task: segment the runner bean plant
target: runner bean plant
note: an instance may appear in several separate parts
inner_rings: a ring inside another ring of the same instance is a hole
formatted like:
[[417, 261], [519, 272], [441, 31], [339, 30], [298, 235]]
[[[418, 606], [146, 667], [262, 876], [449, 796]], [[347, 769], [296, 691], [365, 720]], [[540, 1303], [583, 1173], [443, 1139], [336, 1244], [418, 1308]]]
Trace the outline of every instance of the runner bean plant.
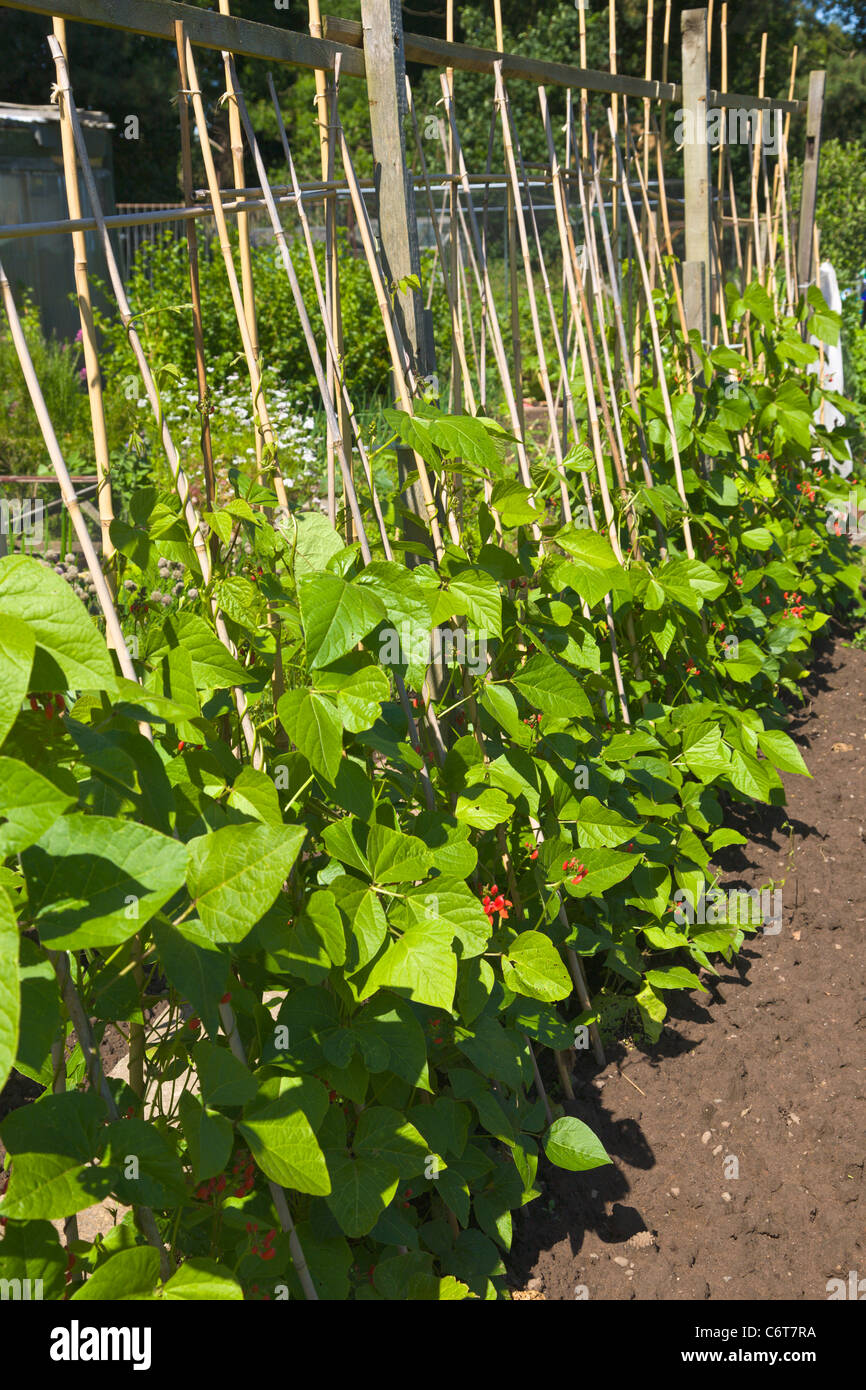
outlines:
[[[517, 1213], [538, 1196], [541, 1162], [578, 1172], [611, 1162], [596, 1136], [567, 1109], [572, 1069], [588, 1078], [595, 1045], [624, 1014], [643, 1043], [659, 1040], [673, 992], [696, 989], [762, 925], [682, 920], [672, 905], [678, 889], [700, 897], [719, 880], [716, 855], [745, 838], [729, 824], [731, 804], [783, 803], [783, 773], [809, 774], [785, 721], [808, 673], [812, 643], [834, 610], [859, 615], [862, 569], [842, 524], [853, 488], [831, 466], [847, 457], [847, 426], [829, 433], [814, 421], [825, 391], [803, 328], [831, 343], [839, 325], [814, 290], [793, 318], [779, 320], [764, 289], [728, 293], [730, 339], [749, 321], [754, 354], [682, 342], [658, 299], [693, 556], [683, 548], [684, 512], [660, 387], [645, 377], [629, 439], [645, 432], [654, 482], [615, 490], [613, 528], [593, 529], [581, 504], [601, 499], [589, 449], [576, 445], [565, 462], [573, 520], [561, 522], [561, 477], [539, 449], [527, 485], [514, 481], [513, 441], [495, 420], [445, 414], [430, 402], [389, 414], [380, 457], [400, 444], [418, 452], [456, 521], [438, 559], [417, 519], [386, 552], [370, 523], [370, 560], [319, 512], [279, 512], [275, 494], [237, 469], [207, 522], [214, 573], [204, 583], [176, 497], [144, 487], [112, 528], [124, 625], [139, 681], [125, 679], [99, 625], [61, 571], [19, 554], [0, 559], [0, 1080], [14, 1067], [46, 1090], [0, 1123], [8, 1185], [0, 1205], [2, 1277], [41, 1278], [48, 1299], [493, 1299], [508, 1297], [504, 1263]], [[118, 1223], [90, 1242], [77, 1238], [74, 1216], [107, 1200]], [[130, 1040], [128, 1077], [102, 1069], [99, 1046], [118, 1034]], [[404, 493], [393, 494], [384, 513], [402, 526]], [[221, 611], [233, 652], [217, 634], [213, 607]], [[430, 657], [433, 632], [453, 638]]]

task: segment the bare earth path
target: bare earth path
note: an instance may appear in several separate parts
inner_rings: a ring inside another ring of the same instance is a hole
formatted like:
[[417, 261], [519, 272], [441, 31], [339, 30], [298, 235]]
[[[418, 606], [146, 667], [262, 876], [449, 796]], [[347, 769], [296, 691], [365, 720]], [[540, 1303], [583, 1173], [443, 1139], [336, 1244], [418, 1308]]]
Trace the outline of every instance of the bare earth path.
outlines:
[[866, 1276], [864, 1157], [866, 1153], [866, 1002], [866, 653], [848, 647], [839, 633], [815, 661], [806, 704], [790, 725], [814, 777], [785, 776], [788, 806], [753, 811], [738, 824], [750, 843], [724, 852], [724, 886], [756, 887], [784, 879], [781, 934], [750, 936], [736, 964], [705, 980], [709, 992], [670, 997], [673, 1015], [656, 1047], [617, 1051], [601, 1073], [581, 1059], [571, 1111], [597, 1131], [614, 1165], [579, 1175], [541, 1166], [544, 1193], [516, 1222], [509, 1283], [548, 1299], [827, 1300], [829, 1279]]

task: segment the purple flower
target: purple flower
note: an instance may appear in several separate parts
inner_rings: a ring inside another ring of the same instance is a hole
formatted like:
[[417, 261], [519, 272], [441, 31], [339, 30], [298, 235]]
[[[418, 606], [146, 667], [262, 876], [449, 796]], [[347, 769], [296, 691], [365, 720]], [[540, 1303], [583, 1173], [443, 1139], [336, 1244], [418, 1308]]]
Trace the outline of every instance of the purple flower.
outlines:
[[78, 342], [82, 341], [83, 335], [83, 331], [80, 327], [75, 336], [75, 341]]
[[82, 381], [86, 381], [87, 377], [87, 370], [84, 366], [80, 368], [78, 375]]

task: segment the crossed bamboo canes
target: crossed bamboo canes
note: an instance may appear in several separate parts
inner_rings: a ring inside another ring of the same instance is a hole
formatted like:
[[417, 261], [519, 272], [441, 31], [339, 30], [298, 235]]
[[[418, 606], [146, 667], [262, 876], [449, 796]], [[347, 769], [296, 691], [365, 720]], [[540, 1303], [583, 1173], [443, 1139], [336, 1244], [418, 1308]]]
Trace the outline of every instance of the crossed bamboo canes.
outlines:
[[[166, 421], [154, 379], [142, 347], [106, 225], [69, 80], [65, 57], [57, 40], [50, 35], [47, 40], [57, 71], [57, 95], [67, 106], [81, 169], [120, 315], [152, 408], [204, 584], [209, 585], [212, 573], [211, 558], [204, 538], [202, 522], [190, 494], [189, 483], [182, 467]], [[233, 696], [248, 752], [255, 767], [262, 767], [262, 753], [248, 709], [245, 695], [241, 687], [234, 687]], [[211, 608], [218, 638], [234, 658], [238, 656], [216, 601], [211, 599]]]

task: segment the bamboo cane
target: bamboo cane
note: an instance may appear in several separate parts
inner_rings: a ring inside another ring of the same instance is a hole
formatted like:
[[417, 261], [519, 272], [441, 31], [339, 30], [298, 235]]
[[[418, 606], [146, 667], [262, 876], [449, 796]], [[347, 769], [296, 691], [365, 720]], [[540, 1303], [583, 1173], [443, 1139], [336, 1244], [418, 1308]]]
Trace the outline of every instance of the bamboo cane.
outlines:
[[[106, 625], [108, 644], [115, 651], [123, 675], [132, 682], [139, 682], [119, 621], [112, 594], [104, 575], [86, 525], [35, 371], [5, 271], [0, 262], [0, 288], [13, 342], [45, 444], [60, 486], [60, 493], [78, 539]], [[132, 1021], [130, 1025], [129, 1066], [129, 1083], [134, 1092], [143, 1098], [145, 1042], [143, 1024]], [[143, 979], [140, 963], [140, 942], [137, 937], [135, 977], [139, 986]], [[143, 722], [139, 725], [142, 735], [152, 742], [152, 733], [148, 724]]]
[[[456, 232], [458, 189], [454, 178], [456, 167], [453, 140], [449, 133], [446, 170], [451, 179], [449, 186], [449, 197], [450, 235], [449, 248], [451, 281], [455, 288], [455, 298], [457, 314], [462, 334], [462, 302], [459, 290], [459, 244]], [[452, 347], [450, 377], [450, 403], [455, 414], [462, 410], [461, 382], [456, 344], [456, 339], [452, 335]], [[448, 43], [454, 43], [454, 0], [446, 0], [446, 39]], [[454, 67], [447, 67], [445, 75], [450, 95], [453, 101], [454, 89]], [[498, 25], [501, 31], [501, 15]]]
[[[71, 974], [70, 958], [67, 952], [48, 949], [46, 953], [55, 972], [65, 1008], [74, 1028], [84, 1061], [86, 1074], [91, 1090], [102, 1098], [112, 1121], [120, 1120], [120, 1113], [104, 1073], [99, 1052], [96, 1046], [89, 1018], [83, 1006]], [[161, 1278], [166, 1281], [173, 1272], [168, 1251], [163, 1244], [151, 1207], [136, 1205], [133, 1209], [137, 1217], [137, 1223], [146, 1239], [159, 1253]]]
[[[681, 330], [684, 340], [688, 342], [688, 333], [681, 289], [675, 261], [671, 259], [671, 263], [666, 269], [662, 256], [651, 211], [647, 186], [644, 180], [636, 150], [632, 155], [641, 195], [642, 204], [646, 214], [649, 232], [648, 241], [650, 260], [657, 265], [661, 285], [667, 287], [669, 281], [673, 291]], [[626, 103], [624, 98], [624, 125], [627, 155], [631, 145], [629, 134]]]
[[[563, 515], [566, 522], [571, 521], [571, 510], [555, 407], [547, 362], [546, 348], [540, 322], [523, 205], [525, 192], [521, 190], [514, 150], [508, 99], [502, 76], [502, 63], [497, 61], [494, 65], [496, 99], [500, 113], [507, 172], [510, 180], [511, 202], [519, 239], [527, 294], [542, 387], [553, 437], [553, 445], [557, 471], [559, 475]], [[555, 314], [551, 315], [561, 362], [562, 354]], [[545, 283], [547, 279], [542, 257], [541, 265]]]
[[[381, 507], [360, 425], [354, 410], [341, 368], [341, 351], [328, 310], [326, 292], [322, 286], [310, 224], [300, 195], [301, 191], [272, 76], [269, 72], [267, 79], [285, 159], [296, 196], [296, 206], [307, 252], [317, 303], [324, 327], [328, 362], [332, 372], [325, 375], [329, 399], [333, 400], [332, 389], [338, 385], [345, 415], [354, 432], [386, 558], [390, 561], [393, 557]], [[339, 438], [342, 440], [342, 423]]]
[[[104, 618], [111, 646], [116, 653], [122, 673], [127, 679], [137, 682], [138, 678], [119, 621], [112, 594], [101, 567], [74, 489], [38, 380], [8, 280], [0, 261], [0, 288], [13, 342], [48, 454], [60, 486], [60, 493], [76, 534]], [[150, 733], [149, 727], [145, 725], [148, 737]]]
[[[407, 76], [406, 81], [407, 104], [413, 127], [416, 148], [422, 174], [422, 179], [441, 264], [443, 268], [443, 283], [451, 312], [452, 326], [462, 373], [465, 397], [471, 414], [475, 415], [479, 411], [468, 363], [461, 320], [454, 302], [454, 289], [444, 272], [445, 262], [440, 230], [436, 220], [432, 192], [426, 158], [423, 151], [410, 81]], [[484, 341], [482, 336], [477, 353], [473, 343], [480, 390], [484, 391]], [[492, 493], [490, 480], [485, 476], [483, 483], [485, 502], [489, 505]], [[502, 530], [499, 515], [494, 511], [492, 515], [498, 541], [502, 541]], [[467, 321], [471, 329], [471, 315], [467, 312]], [[484, 316], [482, 311], [481, 334], [484, 329]], [[464, 292], [468, 300], [468, 290], [464, 284]], [[482, 411], [485, 404], [482, 397]], [[462, 272], [462, 259], [459, 267]]]
[[[95, 327], [91, 302], [85, 233], [76, 229], [72, 234], [74, 272], [81, 330], [81, 337], [87, 384], [98, 486], [97, 499], [100, 521], [102, 554], [108, 561], [115, 554], [110, 535], [110, 526], [114, 516], [110, 476], [110, 464]], [[81, 206], [76, 165], [75, 143], [70, 120], [64, 102], [59, 102], [63, 168], [69, 218], [75, 220], [81, 219]], [[67, 52], [65, 19], [54, 16], [53, 33], [66, 58]]]
[[[722, 138], [720, 150], [718, 178], [718, 200], [720, 208], [720, 222], [723, 228], [724, 219], [723, 206], [724, 173], [727, 166], [733, 237], [738, 269], [740, 274], [741, 292], [745, 289], [742, 251], [739, 232], [739, 219], [733, 177], [733, 171], [724, 128], [722, 121]], [[721, 56], [722, 68], [721, 75], [722, 89], [727, 90], [728, 78], [727, 3], [723, 3], [721, 11]], [[725, 324], [727, 320], [727, 310], [723, 295], [723, 287], [720, 282], [720, 315]], [[723, 255], [723, 239], [720, 234], [720, 263]]]
[[[618, 560], [624, 563], [616, 527], [616, 520], [608, 488], [598, 423], [598, 412], [590, 371], [597, 382], [606, 431], [634, 549], [640, 555], [639, 538], [626, 486], [623, 464], [624, 451], [614, 438], [595, 345], [592, 322], [564, 204], [563, 193], [544, 90], [540, 89], [545, 128], [561, 246], [574, 312], [577, 342], [581, 357], [587, 395], [587, 409], [599, 487], [612, 548]], [[630, 723], [627, 701], [619, 663], [611, 600], [608, 594], [605, 600], [606, 618], [611, 645], [612, 663], [624, 721]], [[544, 265], [540, 239], [519, 145], [515, 136], [515, 142], [525, 182], [525, 193], [533, 223], [542, 269]], [[552, 328], [562, 368], [565, 364], [549, 283], [545, 277], [548, 306]], [[640, 671], [640, 661], [633, 626], [626, 624], [636, 670]], [[594, 510], [585, 475], [582, 474], [590, 523], [596, 529]], [[577, 426], [572, 406], [572, 424], [577, 437]]]
[[793, 269], [793, 252], [789, 233], [787, 179], [787, 145], [783, 134], [783, 144], [779, 167], [780, 180], [779, 185], [779, 200], [781, 208], [783, 249], [786, 290], [786, 310], [788, 315], [793, 315], [795, 306], [795, 299], [793, 288], [795, 281]]
[[[200, 294], [197, 229], [191, 218], [186, 224], [186, 231], [193, 324], [194, 345], [201, 425], [200, 438], [204, 470], [206, 503], [209, 510], [215, 506], [216, 491], [209, 419], [209, 396], [204, 351], [203, 325]], [[185, 202], [191, 204], [193, 197], [193, 180], [190, 129], [187, 99], [188, 81], [185, 61], [183, 24], [179, 20], [175, 25], [175, 36], [180, 86], [178, 101], [181, 137], [182, 182]]]
[[466, 259], [463, 253], [464, 245], [462, 240], [458, 238], [458, 279], [460, 292], [461, 304], [465, 312], [465, 322], [468, 333], [469, 344], [472, 354], [472, 360], [475, 366], [477, 376], [479, 368], [479, 350], [476, 344], [469, 285], [466, 264]]
[[[619, 340], [628, 396], [638, 434], [638, 443], [645, 486], [653, 487], [652, 467], [649, 463], [649, 448], [644, 428], [644, 421], [628, 358], [626, 335], [620, 296], [609, 233], [607, 229], [607, 217], [599, 183], [598, 167], [595, 160], [595, 146], [591, 139], [588, 146], [591, 153], [591, 169], [599, 210], [606, 264], [612, 298], [614, 322]], [[662, 522], [653, 514], [659, 547], [660, 560], [667, 558], [667, 543]], [[598, 251], [595, 244], [595, 226], [589, 220], [589, 245], [595, 261], [596, 277], [601, 285], [601, 271], [598, 267]]]
[[[247, 329], [255, 358], [259, 359], [259, 348], [257, 330], [248, 215], [246, 211], [239, 211], [237, 218], [237, 224], [241, 273], [241, 290]], [[225, 63], [225, 96], [228, 106], [229, 140], [235, 186], [243, 187], [245, 183], [244, 171], [243, 142], [227, 65]], [[262, 442], [260, 434], [256, 431], [255, 440], [258, 482], [262, 483]], [[230, 0], [218, 0], [219, 12], [226, 16], [230, 15]], [[252, 404], [254, 413], [256, 409], [255, 391], [253, 388]]]
[[[608, 0], [608, 36], [609, 58], [609, 69], [611, 76], [616, 76], [618, 72], [618, 57], [616, 19], [616, 0]], [[612, 92], [610, 98], [611, 108], [613, 115], [615, 128], [618, 129], [618, 93]], [[585, 118], [582, 112], [581, 117], [581, 125], [585, 125]]]
[[637, 559], [642, 559], [642, 551], [633, 501], [629, 494], [625, 469], [626, 452], [623, 439], [619, 406], [605, 329], [602, 283], [594, 245], [594, 232], [588, 207], [582, 171], [579, 166], [579, 194], [590, 275], [599, 326], [598, 335], [601, 341], [607, 387], [607, 394], [602, 381], [591, 318], [587, 304], [584, 310], [587, 324], [587, 336], [603, 408], [606, 429], [617, 474], [633, 552]]
[[[478, 268], [489, 308], [491, 339], [499, 369], [512, 426], [518, 436], [517, 452], [519, 468], [524, 486], [532, 487], [528, 463], [513, 387], [508, 371], [502, 336], [486, 263], [482, 263]], [[480, 236], [468, 174], [457, 127], [453, 104], [443, 75], [440, 75], [446, 114], [453, 137], [461, 183], [465, 196], [476, 259], [481, 259]], [[533, 531], [538, 539], [541, 535], [534, 523]]]
[[[189, 486], [166, 421], [154, 380], [137, 332], [105, 221], [69, 80], [68, 71], [62, 49], [52, 35], [47, 40], [57, 72], [57, 88], [66, 101], [80, 164], [93, 216], [96, 224], [119, 314], [141, 375], [147, 396], [157, 422], [159, 435], [172, 475], [204, 583], [209, 584], [211, 573], [210, 555], [204, 540], [202, 523], [189, 492]], [[247, 708], [246, 696], [239, 687], [233, 693], [247, 747], [255, 765], [261, 765], [261, 752]], [[236, 653], [216, 604], [211, 604], [218, 638], [234, 657]]]
[[[494, 103], [490, 121], [485, 169], [485, 182], [481, 223], [481, 258], [486, 264], [488, 251], [488, 236], [490, 181], [492, 170], [492, 162], [497, 123]], [[479, 395], [482, 409], [486, 414], [487, 388], [487, 314], [486, 305], [482, 296], [479, 319]]]
[[[618, 60], [616, 18], [616, 0], [608, 0], [609, 38], [609, 67], [611, 75], [616, 75], [618, 70]], [[613, 190], [615, 194], [612, 205], [612, 233], [617, 246], [617, 266], [620, 259], [620, 224], [618, 183], [614, 180]], [[614, 92], [610, 98], [610, 108], [613, 116], [614, 130], [618, 133], [619, 125], [619, 101], [618, 94]]]
[[[724, 290], [724, 174], [726, 154], [726, 112], [723, 112], [723, 117], [720, 123], [717, 172], [717, 190], [713, 205], [716, 212], [715, 221], [717, 225], [718, 259], [719, 273], [716, 282], [718, 312], [722, 322], [726, 324], [727, 317]], [[721, 4], [720, 29], [721, 57], [721, 91], [727, 91], [727, 2]]]
[[[290, 1212], [284, 1189], [277, 1183], [269, 1178], [268, 1186], [283, 1231], [287, 1233], [292, 1261], [306, 1299], [310, 1301], [319, 1301], [319, 1296], [314, 1284], [295, 1225]], [[234, 1057], [249, 1072], [250, 1067], [245, 1048], [239, 1033], [234, 1012], [230, 1003], [219, 1002], [218, 1007], [222, 1028]]]
[[[458, 265], [464, 272], [459, 284], [467, 307], [467, 317], [471, 332], [472, 316], [470, 306], [468, 284], [465, 267], [467, 261], [472, 273], [480, 305], [480, 323], [483, 328], [489, 318], [488, 298], [484, 279], [479, 268], [479, 263], [487, 264], [486, 246], [479, 236], [479, 254], [476, 258], [472, 235], [461, 202], [457, 200], [458, 225], [456, 233], [460, 253]], [[447, 156], [447, 147], [443, 125], [440, 129], [443, 150]], [[491, 130], [493, 135], [497, 125], [495, 103], [491, 125]], [[499, 362], [494, 351], [494, 359], [499, 370]], [[485, 400], [480, 403], [485, 409]], [[485, 184], [485, 197], [488, 190]], [[492, 159], [492, 151], [488, 152]]]
[[[566, 216], [570, 221], [569, 194], [569, 181], [571, 172], [573, 124], [573, 89], [566, 89], [566, 110], [564, 164], [565, 177], [564, 182]], [[570, 300], [565, 266], [563, 262], [562, 273], [561, 329], [561, 338], [564, 357], [567, 363], [569, 346], [570, 326]], [[563, 388], [569, 384], [567, 369], [561, 373], [557, 394], [557, 405], [561, 393], [563, 397], [562, 430], [562, 447], [564, 454], [568, 447], [569, 414], [567, 402]]]
[[[343, 330], [341, 309], [339, 259], [336, 235], [336, 205], [332, 198], [325, 204], [326, 262], [325, 295], [329, 320], [340, 358], [343, 353]], [[335, 145], [328, 95], [328, 86], [324, 70], [316, 68], [315, 72], [316, 100], [319, 125], [321, 167], [323, 179], [329, 182], [333, 177]], [[328, 428], [326, 448], [327, 452], [328, 517], [332, 525], [336, 525], [336, 457], [334, 440]], [[329, 386], [333, 397], [337, 400], [341, 437], [347, 442], [349, 426], [342, 394], [337, 390], [335, 368], [329, 356], [327, 367]], [[311, 36], [322, 39], [323, 33], [319, 0], [308, 0], [309, 28]], [[349, 508], [344, 496], [344, 510], [348, 516]]]
[[528, 1047], [536, 1089], [542, 1101], [548, 1126], [553, 1124], [553, 1115], [545, 1087], [539, 1070], [535, 1053], [528, 1035], [524, 1033], [524, 1041]]
[[[517, 244], [518, 238], [517, 213], [514, 201], [515, 196], [510, 182], [506, 189], [506, 236], [508, 268], [510, 328], [511, 332], [513, 372], [521, 436], [525, 435], [524, 391], [517, 265]], [[494, 13], [497, 49], [502, 54], [504, 47], [501, 0], [494, 0]], [[583, 24], [583, 0], [580, 0], [580, 20]], [[549, 389], [541, 380], [546, 400]], [[449, 165], [449, 173], [454, 174], [454, 168]], [[453, 135], [450, 146], [453, 152]], [[542, 359], [539, 353], [540, 367]]]
[[[754, 257], [758, 278], [763, 280], [763, 258], [761, 249], [758, 216], [758, 197], [759, 145], [760, 133], [753, 130], [750, 122], [750, 136], [752, 147], [749, 214], [751, 235], [747, 246], [746, 269], [746, 283], [751, 281], [752, 262]], [[761, 42], [759, 76], [759, 96], [763, 96], [766, 62], [767, 40], [767, 32], [763, 31]]]
[[[639, 546], [634, 515], [627, 492], [623, 461], [625, 451], [618, 446], [612, 430], [607, 397], [601, 375], [591, 317], [564, 200], [561, 176], [557, 160], [545, 90], [541, 87], [539, 91], [542, 107], [558, 230], [569, 292], [576, 324], [578, 344], [584, 342], [601, 404], [603, 418], [620, 491], [624, 501], [628, 526], [633, 545]], [[596, 456], [596, 466], [605, 507], [606, 521], [612, 533], [615, 554], [619, 551], [614, 514], [607, 491], [603, 454], [597, 428], [597, 411], [594, 392], [587, 380], [588, 414]], [[555, 337], [557, 332], [551, 299], [549, 304]], [[583, 189], [581, 169], [578, 164], [579, 191]]]
[[[338, 126], [342, 159], [359, 228], [385, 332], [401, 406], [409, 414], [413, 413], [412, 397], [417, 385], [408, 352], [399, 337], [399, 329], [394, 318], [381, 265], [377, 256], [367, 211], [360, 190], [343, 128], [341, 122]], [[434, 499], [426, 464], [420, 454], [415, 453], [415, 458], [422, 494], [437, 560], [441, 557], [444, 548], [439, 524], [437, 503]], [[452, 539], [458, 544], [459, 533], [450, 508], [446, 517]]]
[[[642, 469], [645, 483], [648, 487], [654, 486], [650, 464], [649, 449], [642, 421], [642, 415], [629, 360], [625, 326], [618, 283], [617, 270], [614, 260], [605, 207], [601, 190], [599, 169], [595, 156], [594, 142], [590, 141], [591, 170], [595, 191], [613, 305], [615, 322], [622, 356], [622, 361], [630, 403], [634, 413], [640, 448]], [[659, 529], [660, 546], [663, 559], [665, 554], [664, 532]]]
[[[586, 10], [586, 0], [577, 0], [578, 8], [579, 36], [579, 61], [581, 69], [586, 69], [587, 65]], [[587, 97], [585, 88], [580, 89], [581, 144], [581, 156], [585, 160], [587, 155], [585, 125], [587, 116]], [[611, 0], [611, 12], [613, 8], [614, 0]]]
[[[328, 389], [328, 383], [295, 271], [288, 245], [276, 207], [257, 141], [250, 122], [243, 95], [235, 79], [234, 88], [240, 122], [252, 156], [271, 221], [274, 237], [290, 286], [322, 399], [340, 460], [344, 483], [347, 487], [349, 474], [347, 453], [340, 434], [334, 401]], [[354, 520], [365, 563], [369, 563], [371, 558], [369, 544], [357, 500], [352, 488]], [[331, 338], [332, 352], [337, 355], [329, 324], [325, 325]], [[232, 56], [227, 53], [226, 58], [234, 74]]]
[[647, 303], [647, 311], [653, 342], [653, 346], [667, 425], [670, 433], [672, 457], [677, 489], [684, 510], [683, 521], [683, 535], [688, 558], [694, 558], [694, 550], [688, 518], [688, 502], [685, 491], [676, 433], [659, 336], [657, 319], [650, 291], [646, 263], [637, 233], [637, 226], [628, 185], [627, 169], [618, 142], [615, 137], [611, 121], [611, 134], [627, 215], [635, 243], [635, 248]]
[[456, 302], [455, 287], [445, 273], [445, 256], [440, 229], [436, 217], [429, 172], [423, 149], [411, 85], [407, 76], [406, 83], [407, 105], [412, 124], [415, 143], [427, 205], [433, 227], [437, 250], [443, 270], [443, 281], [452, 321], [452, 331], [457, 348], [457, 355], [463, 382], [463, 387], [470, 412], [474, 415], [477, 411], [477, 404], [466, 354], [465, 341]]
[[[652, 54], [654, 10], [654, 0], [647, 0], [646, 38], [645, 45], [645, 80], [649, 82], [652, 78]], [[644, 182], [648, 184], [649, 176], [650, 111], [651, 100], [646, 96], [643, 100], [644, 110], [643, 146], [643, 166]]]
[[[358, 502], [354, 481], [348, 467], [348, 454], [342, 440], [334, 402], [329, 393], [327, 380], [274, 199], [259, 147], [248, 115], [243, 95], [235, 79], [238, 109], [243, 130], [259, 177], [261, 190], [268, 210], [274, 235], [287, 276], [324, 406], [334, 437], [337, 455], [340, 460], [344, 484], [365, 565], [372, 561], [372, 553]], [[368, 481], [387, 559], [392, 554], [367, 455], [360, 451], [369, 475]], [[419, 744], [417, 731], [402, 677], [397, 676], [396, 681], [400, 701], [407, 718], [411, 743], [417, 748]], [[329, 320], [325, 314], [322, 319], [328, 349], [336, 365], [338, 355]], [[422, 783], [428, 807], [432, 808], [435, 801], [427, 767], [422, 765], [421, 773]], [[294, 166], [277, 103], [276, 108], [289, 169], [294, 179]], [[324, 305], [320, 276], [314, 264], [313, 277], [320, 308]], [[439, 736], [437, 747], [440, 757], [443, 751]], [[302, 200], [297, 197], [298, 206], [302, 208]], [[271, 82], [271, 89], [274, 100], [276, 95]], [[308, 222], [305, 229], [309, 236]]]
[[[792, 307], [794, 300], [792, 289], [794, 275], [789, 263], [789, 254], [790, 244], [786, 227], [788, 212], [786, 197], [784, 190], [787, 176], [788, 145], [790, 132], [791, 111], [785, 113], [782, 144], [774, 174], [773, 197], [773, 234], [774, 242], [777, 235], [780, 212], [783, 219], [783, 243], [785, 259], [786, 293], [789, 314], [793, 312]], [[793, 100], [798, 59], [798, 45], [794, 44], [792, 51], [791, 68], [788, 91], [788, 100]]]
[[[186, 43], [186, 64], [195, 119], [218, 236], [251, 384], [254, 408], [259, 418], [259, 426], [274, 474], [274, 489], [281, 507], [288, 509], [288, 500], [278, 463], [275, 437], [266, 402], [257, 353], [250, 332], [243, 300], [238, 282], [225, 216], [219, 194], [218, 181], [208, 131], [192, 46], [187, 36]], [[232, 104], [236, 106], [236, 92], [232, 91]]]
[[764, 220], [766, 231], [766, 261], [765, 265], [766, 281], [766, 287], [772, 298], [774, 312], [778, 307], [778, 300], [775, 269], [775, 241], [773, 235], [772, 210], [770, 189], [765, 146], [762, 138], [760, 154], [762, 179], [764, 199]]

